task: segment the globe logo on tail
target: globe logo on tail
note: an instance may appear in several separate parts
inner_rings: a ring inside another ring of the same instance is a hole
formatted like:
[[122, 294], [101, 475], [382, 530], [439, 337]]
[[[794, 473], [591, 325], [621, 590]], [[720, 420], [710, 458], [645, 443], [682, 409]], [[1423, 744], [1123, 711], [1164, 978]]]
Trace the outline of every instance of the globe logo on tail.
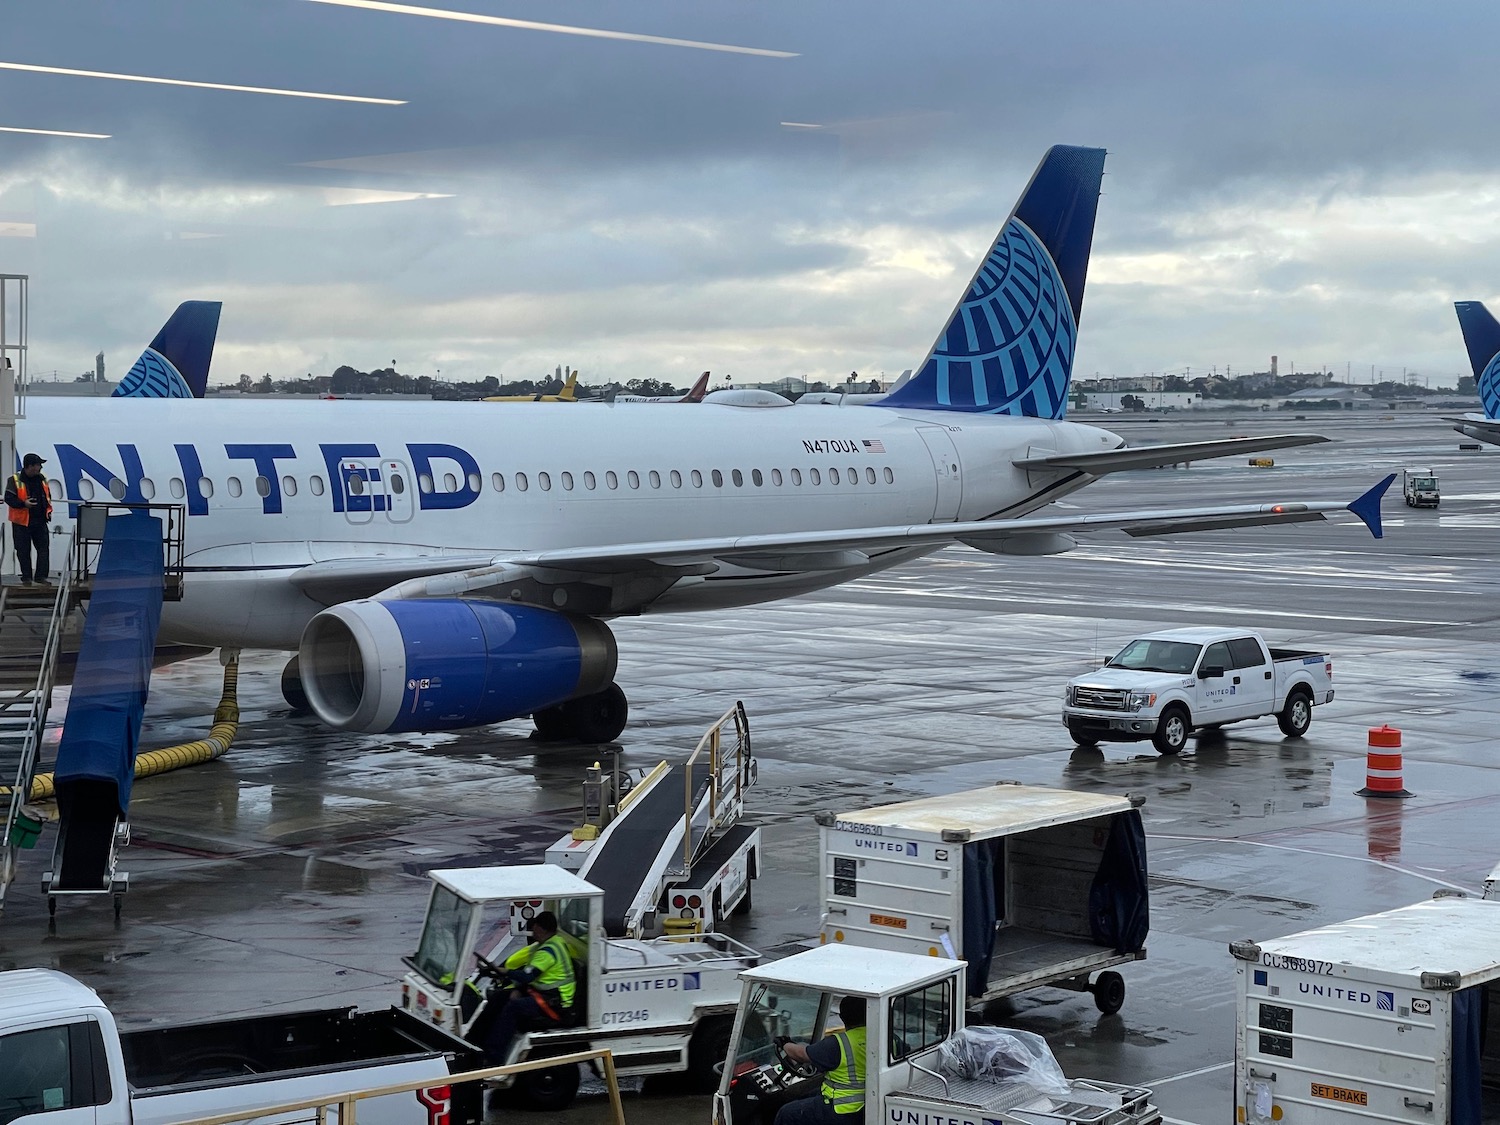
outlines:
[[996, 241], [921, 374], [935, 375], [938, 402], [945, 406], [977, 408], [979, 412], [1050, 418], [1063, 417], [1078, 329], [1057, 268], [1046, 248], [1025, 224], [1012, 217]]
[[1500, 353], [1496, 353], [1490, 360], [1478, 380], [1478, 389], [1485, 417], [1489, 419], [1500, 419]]
[[149, 347], [142, 354], [115, 390], [113, 397], [188, 398], [194, 397], [186, 382], [171, 362]]

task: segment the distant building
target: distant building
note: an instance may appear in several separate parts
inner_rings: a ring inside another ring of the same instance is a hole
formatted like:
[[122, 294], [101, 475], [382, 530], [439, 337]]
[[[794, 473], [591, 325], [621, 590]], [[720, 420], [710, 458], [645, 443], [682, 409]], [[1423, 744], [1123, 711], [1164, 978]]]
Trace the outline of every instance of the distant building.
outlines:
[[1365, 391], [1349, 386], [1331, 386], [1306, 389], [1287, 396], [1281, 402], [1281, 409], [1340, 409], [1345, 410], [1368, 409], [1381, 405]]

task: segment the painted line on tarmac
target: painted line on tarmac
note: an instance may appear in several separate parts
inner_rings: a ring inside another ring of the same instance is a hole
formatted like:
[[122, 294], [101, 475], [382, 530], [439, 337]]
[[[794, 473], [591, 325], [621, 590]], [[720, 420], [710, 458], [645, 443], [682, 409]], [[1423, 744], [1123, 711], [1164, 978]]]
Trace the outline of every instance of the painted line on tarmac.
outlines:
[[1143, 1084], [1148, 1088], [1154, 1089], [1160, 1086], [1214, 1072], [1234, 1067], [1234, 1061], [1210, 1065]]
[[1356, 861], [1371, 864], [1387, 870], [1424, 880], [1474, 897], [1480, 893], [1473, 889], [1420, 872], [1368, 857], [1351, 855], [1267, 842], [1231, 838], [1157, 834], [1148, 833], [1146, 838], [1173, 841], [1199, 843], [1208, 842], [1266, 848], [1331, 859]]

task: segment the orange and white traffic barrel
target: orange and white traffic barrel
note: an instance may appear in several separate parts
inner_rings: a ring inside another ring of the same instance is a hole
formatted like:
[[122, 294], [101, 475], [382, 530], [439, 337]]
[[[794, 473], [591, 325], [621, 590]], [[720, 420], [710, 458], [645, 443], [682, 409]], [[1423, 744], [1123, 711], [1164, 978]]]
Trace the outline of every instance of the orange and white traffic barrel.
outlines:
[[1404, 788], [1402, 775], [1401, 730], [1385, 725], [1379, 728], [1369, 728], [1365, 787], [1355, 793], [1360, 796], [1386, 798], [1406, 798], [1414, 795]]

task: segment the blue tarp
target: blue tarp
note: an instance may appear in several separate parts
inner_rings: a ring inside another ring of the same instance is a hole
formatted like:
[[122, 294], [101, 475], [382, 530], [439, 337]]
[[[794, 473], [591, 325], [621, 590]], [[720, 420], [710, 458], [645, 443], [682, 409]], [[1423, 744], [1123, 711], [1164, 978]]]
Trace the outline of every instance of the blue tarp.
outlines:
[[114, 805], [113, 817], [124, 819], [129, 804], [142, 717], [148, 692], [163, 598], [163, 536], [161, 519], [141, 512], [108, 517], [97, 566], [54, 773], [64, 817], [68, 811], [70, 786], [76, 794], [90, 793], [89, 804]]
[[1005, 889], [1005, 854], [1003, 837], [964, 844], [963, 859], [964, 900], [963, 949], [969, 968], [967, 977], [970, 996], [982, 996], [987, 989], [998, 923], [1003, 918]]
[[1134, 953], [1143, 948], [1149, 929], [1149, 893], [1145, 834], [1139, 810], [1132, 809], [1113, 818], [1103, 857], [1091, 887], [1089, 905], [1092, 936], [1096, 943], [1114, 948], [1120, 954]]
[[1484, 1119], [1484, 1100], [1482, 1051], [1486, 986], [1479, 985], [1454, 993], [1452, 1008], [1452, 1052], [1449, 1125], [1480, 1125]]

